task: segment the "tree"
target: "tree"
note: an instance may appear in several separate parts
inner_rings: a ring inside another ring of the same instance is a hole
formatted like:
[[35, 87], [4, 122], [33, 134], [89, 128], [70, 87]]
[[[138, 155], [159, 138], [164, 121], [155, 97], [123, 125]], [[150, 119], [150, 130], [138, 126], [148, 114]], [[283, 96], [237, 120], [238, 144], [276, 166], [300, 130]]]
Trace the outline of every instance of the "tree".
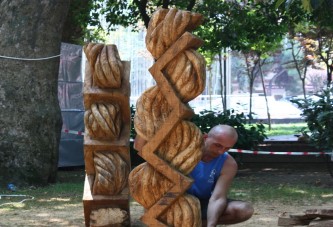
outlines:
[[[288, 40], [290, 45], [290, 47], [286, 49], [291, 51], [292, 60], [290, 63], [293, 65], [289, 66], [295, 68], [299, 78], [301, 81], [302, 85], [303, 97], [306, 98], [306, 78], [309, 65], [315, 68], [317, 67], [315, 63], [316, 59], [315, 50], [316, 52], [317, 46], [315, 40], [309, 39], [302, 37], [297, 37], [296, 35], [292, 35]], [[285, 63], [288, 64], [289, 62]]]
[[321, 6], [326, 4], [327, 2], [331, 2], [332, 4], [332, 0], [318, 1], [320, 0], [302, 0], [300, 5], [299, 1], [293, 0], [277, 0], [276, 2], [276, 6], [277, 8], [284, 4], [287, 8], [292, 8], [292, 4], [295, 3], [299, 5], [307, 12], [312, 12], [315, 6], [316, 9], [317, 8]]
[[198, 28], [195, 32], [200, 38], [204, 40], [204, 45], [200, 48], [200, 52], [205, 56], [207, 67], [210, 74], [211, 74], [211, 64], [218, 59], [220, 77], [221, 93], [223, 111], [226, 111], [227, 107], [226, 88], [226, 71], [222, 72], [222, 67], [224, 70], [227, 68], [222, 66], [223, 63], [225, 63], [228, 56], [227, 49], [229, 46], [224, 43], [222, 38], [223, 36], [224, 27], [229, 24], [232, 19], [228, 13], [234, 5], [225, 1], [211, 0], [206, 0], [199, 3], [195, 5], [194, 10], [203, 14], [205, 19], [203, 24], [204, 25]]
[[[276, 10], [274, 5], [267, 1], [248, 1], [245, 3], [240, 3], [236, 2], [231, 2], [228, 11], [224, 14], [228, 14], [231, 19], [223, 26], [223, 30], [221, 33], [221, 43], [229, 47], [233, 50], [242, 52], [245, 56], [249, 82], [250, 96], [250, 107], [249, 114], [251, 119], [252, 113], [252, 105], [253, 83], [258, 74], [260, 75], [262, 63], [261, 64], [262, 57], [266, 57], [280, 46], [281, 41], [284, 35], [287, 31], [286, 21], [284, 19], [284, 14]], [[269, 119], [269, 112], [267, 103], [266, 102], [268, 117]], [[265, 89], [264, 84], [263, 87]]]
[[[252, 56], [256, 53], [259, 57], [253, 58], [259, 60], [258, 68], [262, 66], [262, 57], [266, 57], [271, 53], [279, 46], [282, 39], [289, 29], [290, 29], [299, 21], [304, 18], [304, 11], [300, 11], [301, 6], [307, 8], [309, 0], [303, 1], [302, 5], [295, 1], [289, 1], [284, 4], [284, 1], [279, 0], [275, 3], [270, 1], [259, 1], [255, 0], [245, 1], [220, 1], [216, 0], [196, 1], [192, 0], [184, 1], [177, 1], [167, 0], [159, 1], [155, 0], [151, 1], [144, 0], [124, 1], [109, 1], [96, 0], [93, 7], [95, 11], [92, 14], [96, 19], [98, 14], [104, 14], [106, 20], [109, 24], [108, 30], [114, 29], [119, 25], [132, 27], [135, 31], [139, 25], [138, 21], [143, 21], [145, 26], [147, 27], [152, 13], [159, 7], [167, 8], [176, 7], [180, 9], [193, 10], [203, 14], [206, 19], [201, 29], [197, 32], [198, 36], [204, 39], [205, 43], [201, 50], [207, 60], [209, 70], [209, 64], [218, 54], [220, 67], [223, 59], [221, 53], [226, 48], [239, 51]], [[225, 84], [221, 83], [221, 97], [225, 91]], [[252, 98], [250, 97], [250, 115], [252, 111]], [[221, 82], [223, 82], [223, 73], [220, 69]], [[261, 69], [256, 71], [263, 77]], [[227, 107], [224, 101], [222, 106]], [[266, 89], [264, 83], [262, 88]], [[326, 58], [326, 54], [321, 58]], [[326, 63], [330, 63], [329, 58]], [[252, 95], [250, 86], [250, 96]], [[254, 75], [247, 75], [250, 77]]]
[[[0, 4], [1, 29], [0, 34], [0, 48], [3, 56], [0, 60], [1, 79], [0, 90], [0, 168], [1, 176], [0, 180], [2, 184], [11, 182], [18, 185], [35, 183], [42, 184], [55, 181], [58, 165], [58, 151], [62, 122], [57, 93], [59, 58], [62, 30], [68, 7], [68, 1], [64, 0], [56, 1], [47, 1], [31, 0], [27, 5], [25, 1], [15, 0], [2, 0]], [[46, 59], [40, 58], [51, 57]], [[16, 59], [8, 57], [16, 57]]]
[[[306, 22], [303, 21], [303, 23], [297, 25], [301, 25], [302, 29], [298, 29], [298, 36], [309, 39], [315, 40], [318, 44], [318, 48], [315, 52], [317, 58], [326, 65], [327, 73], [327, 87], [330, 87], [332, 81], [333, 63], [333, 25], [332, 21], [333, 5], [333, 0], [328, 0], [316, 1], [304, 0], [303, 3], [308, 12], [306, 15]], [[280, 0], [277, 4], [280, 8], [285, 1]], [[293, 7], [287, 7], [289, 14], [293, 12]], [[291, 31], [294, 32], [294, 30]]]
[[90, 13], [94, 8], [93, 0], [69, 0], [70, 3], [68, 16], [66, 18], [62, 34], [62, 42], [77, 44], [83, 44], [85, 38], [88, 38], [90, 34], [88, 29], [88, 25], [96, 25], [98, 24], [96, 16], [91, 16]]
[[152, 1], [144, 0], [122, 1], [118, 1], [106, 0], [108, 1], [100, 0], [96, 0], [95, 3], [96, 6], [93, 14], [100, 14], [104, 15], [107, 23], [109, 23], [108, 29], [110, 30], [115, 29], [117, 25], [127, 27], [131, 26], [135, 31], [139, 25], [138, 21], [143, 21], [146, 28], [147, 28], [151, 16], [158, 7], [166, 8], [175, 7], [179, 9], [191, 11], [196, 3], [196, 0], [186, 0], [182, 1], [170, 0], [162, 0], [164, 1], [156, 0], [150, 0]]

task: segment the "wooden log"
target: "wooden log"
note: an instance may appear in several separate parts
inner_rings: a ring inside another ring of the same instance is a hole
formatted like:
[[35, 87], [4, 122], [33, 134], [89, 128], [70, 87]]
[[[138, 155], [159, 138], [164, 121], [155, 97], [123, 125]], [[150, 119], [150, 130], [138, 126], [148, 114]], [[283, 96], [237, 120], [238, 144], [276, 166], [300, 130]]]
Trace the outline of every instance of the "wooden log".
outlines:
[[333, 225], [333, 220], [329, 219], [331, 220], [319, 219], [321, 220], [314, 220], [310, 222], [309, 226], [318, 227], [332, 227]]
[[308, 215], [304, 213], [297, 214], [293, 214], [285, 212], [285, 213], [280, 214], [278, 220], [278, 226], [288, 226], [303, 225], [307, 225], [316, 217]]
[[333, 219], [333, 209], [310, 209], [305, 211], [305, 213], [308, 215], [314, 215], [321, 218], [326, 218]]

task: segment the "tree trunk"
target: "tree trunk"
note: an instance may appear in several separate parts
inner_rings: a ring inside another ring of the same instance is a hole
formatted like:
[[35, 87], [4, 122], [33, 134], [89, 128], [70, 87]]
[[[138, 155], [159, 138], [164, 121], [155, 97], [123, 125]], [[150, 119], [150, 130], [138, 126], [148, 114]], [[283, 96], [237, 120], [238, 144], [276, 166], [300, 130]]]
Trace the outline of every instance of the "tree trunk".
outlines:
[[[1, 0], [0, 5], [0, 19], [1, 23], [0, 36], [0, 51], [2, 56], [0, 60], [0, 167], [0, 183], [5, 184], [11, 182], [17, 185], [32, 184], [45, 184], [56, 180], [58, 160], [58, 150], [62, 124], [61, 115], [57, 94], [57, 90], [59, 63], [59, 56], [48, 59], [37, 59], [59, 55], [61, 44], [61, 37], [63, 25], [68, 9], [68, 1], [64, 0], [28, 0]], [[4, 56], [19, 58], [20, 59], [11, 59]]]
[[268, 102], [266, 88], [264, 78], [262, 70], [262, 65], [264, 65], [265, 61], [265, 59], [261, 64], [260, 55], [259, 57], [259, 62], [258, 67], [259, 65], [259, 71], [262, 85], [263, 89], [263, 91], [265, 99], [266, 107], [266, 111], [268, 119], [268, 122], [269, 130], [271, 130], [271, 119], [269, 107], [269, 103]]

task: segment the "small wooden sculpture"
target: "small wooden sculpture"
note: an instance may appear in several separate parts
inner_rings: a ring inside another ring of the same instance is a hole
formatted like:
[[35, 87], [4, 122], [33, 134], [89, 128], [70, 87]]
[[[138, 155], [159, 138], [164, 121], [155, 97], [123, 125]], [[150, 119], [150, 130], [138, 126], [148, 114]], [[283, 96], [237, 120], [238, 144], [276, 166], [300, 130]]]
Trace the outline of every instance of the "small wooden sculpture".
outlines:
[[114, 140], [118, 138], [120, 133], [121, 127], [121, 114], [120, 109], [118, 104], [106, 103], [93, 103], [90, 108], [85, 113], [84, 120], [86, 128], [90, 136], [95, 139]]
[[86, 72], [84, 86], [84, 99], [85, 113], [84, 120], [85, 124], [84, 151], [86, 175], [84, 193], [83, 197], [85, 220], [86, 226], [104, 226], [129, 225], [129, 204], [128, 177], [130, 170], [129, 139], [130, 131], [130, 118], [129, 97], [130, 93], [129, 80], [129, 64], [120, 60], [116, 45], [109, 45], [89, 43], [83, 48], [89, 64], [86, 68]]
[[116, 45], [107, 45], [90, 43], [83, 47], [90, 65], [91, 70], [93, 77], [93, 85], [102, 88], [120, 88], [121, 84], [123, 69], [123, 65], [120, 59]]
[[158, 9], [153, 15], [149, 23], [146, 39], [146, 46], [156, 60], [150, 71], [158, 85], [148, 88], [137, 101], [134, 123], [137, 134], [148, 142], [139, 153], [147, 162], [137, 167], [129, 174], [129, 187], [132, 197], [147, 209], [141, 220], [149, 226], [201, 226], [200, 204], [197, 198], [185, 193], [192, 183], [191, 179], [186, 176], [192, 171], [201, 158], [203, 141], [201, 133], [197, 126], [188, 121], [193, 112], [187, 103], [201, 93], [205, 86], [205, 62], [203, 57], [194, 50], [202, 44], [202, 40], [188, 33], [202, 23], [202, 15], [175, 9]]

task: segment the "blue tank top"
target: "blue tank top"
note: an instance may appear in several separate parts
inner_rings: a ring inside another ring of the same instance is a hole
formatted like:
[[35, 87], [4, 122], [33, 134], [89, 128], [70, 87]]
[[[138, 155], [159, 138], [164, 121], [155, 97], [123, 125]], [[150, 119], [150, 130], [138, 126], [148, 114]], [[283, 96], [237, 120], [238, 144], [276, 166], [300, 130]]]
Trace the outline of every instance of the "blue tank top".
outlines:
[[209, 199], [213, 191], [218, 178], [220, 175], [223, 166], [226, 159], [228, 155], [228, 153], [227, 152], [207, 163], [205, 162], [200, 161], [194, 169], [189, 175], [189, 176], [193, 178], [194, 181], [192, 185], [188, 190], [187, 192], [195, 196], [200, 199]]

